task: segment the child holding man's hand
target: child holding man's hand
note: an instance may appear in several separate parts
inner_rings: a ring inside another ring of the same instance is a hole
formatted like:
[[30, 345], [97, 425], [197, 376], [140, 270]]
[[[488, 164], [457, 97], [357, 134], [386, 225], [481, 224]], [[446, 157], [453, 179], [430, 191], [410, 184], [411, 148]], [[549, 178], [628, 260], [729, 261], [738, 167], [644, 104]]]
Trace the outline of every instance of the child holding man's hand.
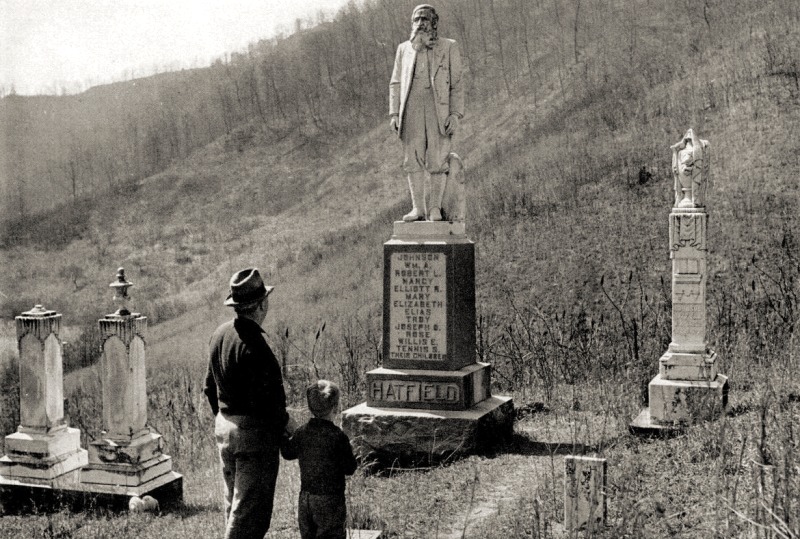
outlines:
[[314, 416], [308, 422], [297, 429], [281, 449], [282, 456], [288, 460], [299, 459], [301, 478], [298, 517], [301, 539], [323, 538], [346, 539], [345, 476], [354, 474], [357, 465], [348, 437], [333, 421], [338, 411], [340, 391], [335, 383], [325, 380], [320, 380], [307, 388], [306, 394], [309, 408]]

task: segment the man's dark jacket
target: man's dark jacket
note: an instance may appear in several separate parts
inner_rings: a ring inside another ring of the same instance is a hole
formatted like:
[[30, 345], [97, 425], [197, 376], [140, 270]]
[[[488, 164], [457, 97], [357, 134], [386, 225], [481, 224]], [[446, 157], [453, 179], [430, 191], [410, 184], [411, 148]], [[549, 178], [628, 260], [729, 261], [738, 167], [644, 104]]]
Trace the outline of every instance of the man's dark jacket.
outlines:
[[278, 441], [287, 423], [286, 400], [279, 363], [264, 338], [264, 331], [255, 321], [245, 318], [237, 318], [220, 326], [212, 337], [210, 345], [210, 358], [204, 391], [214, 414], [221, 412], [226, 415], [246, 416], [252, 425], [266, 427], [276, 435]]

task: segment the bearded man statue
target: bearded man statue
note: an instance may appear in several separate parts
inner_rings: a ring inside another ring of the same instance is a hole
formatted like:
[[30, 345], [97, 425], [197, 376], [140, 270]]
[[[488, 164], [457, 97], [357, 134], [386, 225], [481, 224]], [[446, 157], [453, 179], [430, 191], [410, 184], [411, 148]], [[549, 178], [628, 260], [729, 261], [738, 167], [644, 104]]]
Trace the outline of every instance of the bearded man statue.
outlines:
[[[403, 217], [404, 221], [430, 220], [439, 222], [443, 219], [442, 204], [451, 158], [460, 161], [456, 155], [451, 153], [451, 141], [464, 114], [464, 102], [461, 60], [457, 43], [453, 40], [439, 37], [437, 32], [439, 18], [433, 6], [422, 4], [412, 11], [412, 27], [409, 40], [398, 46], [389, 88], [390, 114], [390, 127], [401, 139], [404, 153], [403, 168], [407, 174], [412, 203], [412, 210]], [[427, 183], [425, 176], [426, 170], [429, 175]]]

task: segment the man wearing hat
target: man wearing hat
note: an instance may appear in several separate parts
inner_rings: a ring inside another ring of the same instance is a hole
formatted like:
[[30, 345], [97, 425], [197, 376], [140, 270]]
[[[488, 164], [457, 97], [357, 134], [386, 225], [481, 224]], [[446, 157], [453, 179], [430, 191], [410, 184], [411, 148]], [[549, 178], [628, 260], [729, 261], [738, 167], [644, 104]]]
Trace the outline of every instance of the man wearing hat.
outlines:
[[233, 307], [237, 317], [217, 328], [210, 341], [210, 357], [204, 390], [215, 417], [215, 435], [220, 455], [225, 486], [225, 501], [226, 539], [263, 538], [270, 526], [275, 488], [279, 465], [279, 449], [281, 437], [289, 426], [283, 382], [279, 363], [267, 343], [261, 326], [268, 311], [268, 297], [273, 288], [264, 284], [257, 268], [250, 268], [235, 273], [230, 281], [230, 294], [224, 304]]
[[[464, 113], [464, 100], [461, 59], [457, 44], [454, 40], [438, 37], [438, 16], [435, 9], [426, 3], [416, 7], [412, 13], [412, 30], [409, 40], [399, 45], [390, 82], [390, 127], [402, 140], [404, 152], [403, 169], [407, 174], [413, 209], [403, 217], [404, 221], [428, 220], [438, 221], [443, 219], [441, 208], [449, 166], [451, 140]], [[430, 174], [429, 183], [425, 183], [425, 170]]]

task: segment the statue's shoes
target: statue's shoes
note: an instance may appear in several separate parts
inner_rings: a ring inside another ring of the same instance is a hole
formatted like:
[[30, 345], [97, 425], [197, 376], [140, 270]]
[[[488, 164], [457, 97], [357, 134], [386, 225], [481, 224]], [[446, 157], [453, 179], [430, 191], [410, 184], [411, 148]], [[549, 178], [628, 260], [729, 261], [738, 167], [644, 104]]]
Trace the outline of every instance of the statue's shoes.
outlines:
[[432, 208], [430, 212], [429, 219], [431, 221], [442, 221], [443, 219], [441, 212], [439, 208]]
[[411, 222], [425, 219], [424, 218], [424, 215], [415, 208], [410, 212], [403, 216], [403, 221], [407, 222]]

